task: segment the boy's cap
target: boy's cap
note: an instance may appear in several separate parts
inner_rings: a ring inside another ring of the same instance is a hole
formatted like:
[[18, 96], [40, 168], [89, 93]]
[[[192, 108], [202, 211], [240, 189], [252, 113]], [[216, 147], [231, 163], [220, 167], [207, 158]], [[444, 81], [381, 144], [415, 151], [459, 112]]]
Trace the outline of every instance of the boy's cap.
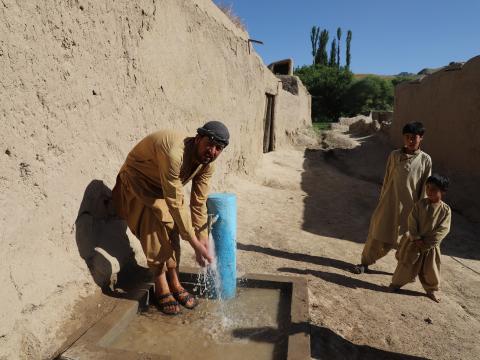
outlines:
[[449, 180], [448, 177], [441, 175], [437, 173], [433, 173], [430, 177], [429, 176], [426, 181], [427, 185], [428, 183], [436, 185], [440, 190], [446, 192], [448, 189], [449, 184]]
[[201, 127], [196, 130], [199, 135], [210, 137], [212, 140], [217, 142], [226, 147], [229, 143], [229, 132], [226, 126], [222, 122], [218, 121], [209, 121]]
[[408, 123], [403, 127], [402, 132], [402, 134], [411, 134], [423, 136], [425, 131], [425, 129], [423, 123], [419, 122], [410, 122], [412, 123]]

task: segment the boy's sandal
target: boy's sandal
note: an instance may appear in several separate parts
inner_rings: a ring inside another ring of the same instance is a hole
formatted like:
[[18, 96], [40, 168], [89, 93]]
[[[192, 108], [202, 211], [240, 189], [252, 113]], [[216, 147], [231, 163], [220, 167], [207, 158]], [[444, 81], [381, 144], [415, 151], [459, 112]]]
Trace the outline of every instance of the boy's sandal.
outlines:
[[[198, 304], [198, 302], [194, 296], [184, 289], [182, 290], [177, 292], [173, 292], [172, 294], [177, 301], [183, 306], [188, 309], [194, 309]], [[190, 306], [189, 303], [192, 298], [193, 302]]]
[[161, 302], [161, 300], [165, 299], [172, 296], [172, 292], [167, 294], [158, 296], [156, 299], [156, 305], [158, 309], [162, 312], [167, 315], [178, 315], [180, 312], [180, 310], [172, 309], [174, 310], [169, 310], [168, 307], [177, 307], [179, 304], [176, 300], [174, 301]]
[[361, 274], [367, 272], [368, 268], [368, 265], [364, 265], [360, 264], [359, 265], [355, 265], [351, 270], [352, 273], [357, 274]]

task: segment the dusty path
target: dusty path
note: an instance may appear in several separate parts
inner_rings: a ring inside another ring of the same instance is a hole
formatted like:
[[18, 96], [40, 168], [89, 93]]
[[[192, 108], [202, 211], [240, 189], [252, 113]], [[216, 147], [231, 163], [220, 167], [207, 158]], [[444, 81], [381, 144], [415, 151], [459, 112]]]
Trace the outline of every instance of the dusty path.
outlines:
[[347, 271], [352, 264], [357, 263], [368, 228], [369, 219], [378, 198], [380, 181], [389, 148], [376, 137], [364, 139], [362, 145], [352, 149], [301, 149], [273, 152], [265, 155], [254, 179], [236, 179], [231, 181], [231, 189], [238, 194], [239, 204], [238, 267], [241, 272], [261, 272], [305, 276], [309, 280], [312, 333], [312, 357], [324, 359], [413, 359], [418, 358], [441, 359], [477, 359], [480, 351], [480, 252], [476, 240], [480, 230], [457, 214], [454, 214], [454, 229], [443, 245], [442, 274], [442, 304], [436, 304], [424, 296], [420, 283], [410, 284], [400, 295], [386, 292], [395, 264], [393, 253], [380, 261], [372, 274], [355, 275]]
[[[348, 271], [352, 265], [358, 262], [368, 227], [370, 216], [377, 202], [386, 159], [390, 149], [378, 135], [356, 139], [342, 133], [340, 129], [324, 135], [321, 146], [277, 151], [264, 155], [254, 177], [243, 178], [233, 177], [225, 180], [227, 187], [238, 196], [238, 272], [270, 273], [306, 277], [309, 283], [312, 345], [312, 358], [319, 359], [477, 359], [480, 352], [480, 245], [477, 240], [480, 236], [480, 225], [472, 224], [454, 211], [452, 232], [442, 244], [442, 303], [437, 304], [426, 298], [419, 283], [409, 285], [399, 294], [385, 292], [396, 264], [393, 252], [380, 261], [369, 274], [355, 275]], [[77, 313], [96, 313], [101, 309], [106, 311], [113, 306], [113, 298], [98, 296], [88, 303], [79, 305]], [[188, 245], [183, 245], [183, 265], [194, 265], [193, 252]], [[72, 322], [67, 332], [74, 334], [84, 331]]]

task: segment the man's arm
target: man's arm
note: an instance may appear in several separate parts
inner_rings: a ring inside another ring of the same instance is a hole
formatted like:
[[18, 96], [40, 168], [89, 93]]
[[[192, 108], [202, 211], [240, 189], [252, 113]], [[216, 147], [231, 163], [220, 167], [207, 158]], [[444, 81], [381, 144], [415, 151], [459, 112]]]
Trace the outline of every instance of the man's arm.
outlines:
[[214, 164], [209, 164], [198, 174], [196, 175], [192, 181], [191, 197], [190, 201], [191, 217], [193, 226], [196, 234], [199, 239], [204, 239], [208, 238], [207, 219], [208, 221], [207, 209], [206, 205], [209, 189], [210, 180], [214, 172]]
[[158, 153], [159, 174], [160, 176], [163, 194], [170, 213], [179, 231], [180, 236], [185, 240], [189, 241], [196, 237], [195, 236], [190, 217], [187, 209], [184, 203], [184, 199], [183, 186], [180, 179], [180, 172], [182, 160], [181, 151], [174, 148], [167, 153], [161, 152]]

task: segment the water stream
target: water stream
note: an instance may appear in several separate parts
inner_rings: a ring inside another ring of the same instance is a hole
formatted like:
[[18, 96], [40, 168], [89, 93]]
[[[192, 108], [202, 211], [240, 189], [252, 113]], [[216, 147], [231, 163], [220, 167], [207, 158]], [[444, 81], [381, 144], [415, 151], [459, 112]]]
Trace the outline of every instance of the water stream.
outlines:
[[240, 286], [234, 299], [224, 300], [214, 295], [221, 294], [215, 262], [198, 274], [197, 281], [193, 286], [193, 290], [202, 297], [198, 306], [193, 310], [184, 309], [179, 316], [165, 316], [152, 307], [146, 312], [136, 317], [118, 337], [109, 345], [113, 348], [171, 356], [175, 359], [263, 359], [284, 358], [287, 346], [288, 336], [281, 331], [282, 314], [289, 313], [289, 309], [282, 309], [282, 290], [274, 288], [252, 288]]

